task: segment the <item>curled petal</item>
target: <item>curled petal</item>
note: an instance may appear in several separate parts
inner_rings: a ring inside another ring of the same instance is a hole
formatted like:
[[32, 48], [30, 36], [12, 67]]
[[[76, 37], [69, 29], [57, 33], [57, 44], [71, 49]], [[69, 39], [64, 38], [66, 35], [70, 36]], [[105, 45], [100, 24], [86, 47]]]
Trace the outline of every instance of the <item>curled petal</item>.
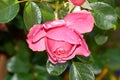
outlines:
[[26, 39], [30, 49], [32, 49], [34, 51], [41, 51], [45, 50], [45, 47], [44, 38], [46, 34], [46, 32], [44, 30], [43, 26], [38, 24], [37, 24], [33, 26], [30, 30], [27, 36], [27, 39]]
[[68, 14], [64, 19], [66, 23], [69, 28], [73, 29], [78, 32], [81, 33], [91, 32], [93, 28], [94, 24], [94, 18], [91, 13], [85, 10], [82, 10], [82, 11]]
[[55, 28], [56, 27], [60, 27], [65, 25], [65, 21], [63, 20], [54, 20], [56, 21], [51, 21], [47, 22], [44, 24], [43, 25], [45, 29]]
[[86, 0], [67, 0], [70, 2], [77, 6], [78, 6], [82, 5], [85, 1]]
[[81, 45], [78, 45], [75, 51], [73, 52], [77, 54], [75, 55], [79, 55], [84, 56], [86, 57], [90, 55], [90, 52], [86, 43], [84, 39], [83, 38], [82, 36], [81, 39]]
[[44, 38], [42, 38], [37, 42], [32, 42], [31, 40], [27, 39], [27, 41], [29, 48], [33, 50], [34, 51], [44, 51], [45, 49], [45, 43]]
[[79, 36], [74, 32], [70, 29], [66, 27], [59, 27], [61, 28], [56, 28], [52, 29], [49, 31], [48, 31], [46, 36], [49, 38], [53, 39], [54, 40], [64, 41], [72, 44], [79, 44]]

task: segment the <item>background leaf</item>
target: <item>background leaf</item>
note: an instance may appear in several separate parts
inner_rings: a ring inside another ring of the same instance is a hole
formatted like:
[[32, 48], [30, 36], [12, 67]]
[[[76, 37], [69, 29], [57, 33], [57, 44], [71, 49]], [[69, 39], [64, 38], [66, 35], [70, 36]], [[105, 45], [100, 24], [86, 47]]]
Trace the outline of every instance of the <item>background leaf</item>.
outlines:
[[105, 65], [111, 69], [114, 70], [120, 70], [120, 59], [119, 61], [120, 55], [120, 50], [116, 48], [109, 48], [105, 53], [103, 56], [104, 61], [104, 65]]
[[119, 18], [120, 20], [120, 7], [117, 7], [115, 10], [117, 15]]
[[11, 79], [12, 80], [34, 80], [32, 74], [28, 74], [24, 73], [25, 74], [21, 73], [23, 74], [20, 73], [18, 74], [14, 74]]
[[109, 4], [101, 2], [95, 2], [90, 4], [93, 10], [93, 14], [95, 19], [96, 26], [101, 29], [106, 30], [108, 30], [115, 27], [116, 25], [117, 15], [116, 17], [115, 11], [112, 7], [112, 6], [109, 5]]
[[14, 57], [11, 57], [11, 60], [10, 58], [7, 64], [7, 70], [11, 72], [18, 73], [28, 73], [30, 69], [30, 64], [28, 62], [23, 60], [16, 56], [12, 56]]
[[19, 1], [15, 0], [0, 0], [0, 23], [6, 23], [12, 20], [17, 14], [19, 10], [19, 4], [16, 3]]
[[98, 35], [95, 36], [95, 42], [99, 45], [101, 45], [105, 43], [106, 41], [107, 43], [108, 37], [108, 36], [98, 34]]
[[34, 2], [27, 2], [25, 6], [24, 13], [24, 17], [23, 15], [24, 19], [24, 22], [26, 26], [27, 31], [28, 30], [35, 24], [40, 24], [41, 22], [41, 13], [40, 9], [36, 3]]
[[43, 66], [35, 65], [34, 68], [34, 72], [36, 79], [37, 80], [48, 80], [48, 74], [45, 66]]

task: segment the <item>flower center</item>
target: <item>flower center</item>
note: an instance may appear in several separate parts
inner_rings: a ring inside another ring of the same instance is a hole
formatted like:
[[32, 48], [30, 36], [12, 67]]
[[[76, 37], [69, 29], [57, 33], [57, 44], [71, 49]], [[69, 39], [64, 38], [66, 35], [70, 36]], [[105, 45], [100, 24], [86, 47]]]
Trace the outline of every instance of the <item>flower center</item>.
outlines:
[[62, 47], [61, 47], [56, 50], [56, 51], [58, 55], [64, 54], [66, 52], [64, 48]]

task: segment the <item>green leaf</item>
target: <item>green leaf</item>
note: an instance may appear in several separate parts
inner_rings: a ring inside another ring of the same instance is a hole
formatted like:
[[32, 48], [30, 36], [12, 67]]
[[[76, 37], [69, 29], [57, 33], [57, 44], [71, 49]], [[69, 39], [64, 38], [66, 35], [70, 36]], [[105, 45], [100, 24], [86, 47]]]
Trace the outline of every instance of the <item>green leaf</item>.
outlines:
[[23, 16], [24, 14], [23, 18], [24, 16], [24, 22], [26, 26], [27, 31], [28, 30], [35, 24], [40, 24], [41, 22], [41, 13], [40, 9], [36, 3], [32, 2], [27, 2], [25, 6], [24, 12]]
[[97, 65], [94, 63], [90, 64], [88, 64], [88, 68], [95, 74], [97, 75], [97, 74], [101, 73], [102, 69]]
[[95, 36], [95, 42], [99, 45], [101, 45], [107, 42], [108, 38], [108, 36], [98, 34], [98, 35]]
[[95, 74], [99, 74], [101, 72], [101, 68], [96, 64], [92, 55], [91, 55], [88, 57], [77, 56], [77, 57], [82, 63], [87, 64], [88, 68]]
[[49, 21], [54, 19], [54, 13], [53, 15], [54, 12], [52, 8], [50, 7], [51, 6], [45, 3], [44, 4], [42, 3], [38, 3], [39, 6], [41, 10], [42, 16], [42, 22], [44, 22]]
[[10, 79], [13, 80], [34, 80], [32, 74], [20, 73], [18, 74], [14, 74], [12, 78]]
[[29, 72], [30, 68], [30, 66], [29, 62], [23, 60], [16, 56], [11, 57], [8, 61], [7, 66], [8, 71], [16, 73], [25, 73]]
[[96, 26], [101, 29], [106, 30], [108, 30], [114, 28], [114, 27], [116, 24], [117, 17], [113, 8], [111, 8], [113, 7], [109, 5], [109, 4], [101, 2], [95, 2], [90, 4], [93, 10], [93, 14], [95, 19]]
[[79, 62], [73, 62], [71, 68], [70, 67], [70, 72], [69, 79], [72, 80], [94, 80], [95, 78], [93, 72], [89, 69], [87, 65]]
[[50, 75], [57, 76], [63, 73], [64, 72], [68, 65], [68, 63], [62, 63], [64, 64], [57, 63], [59, 64], [53, 64], [48, 61], [47, 60], [46, 68], [47, 66], [47, 70]]
[[16, 3], [19, 1], [15, 0], [0, 0], [0, 23], [6, 23], [12, 20], [17, 14], [19, 10], [19, 4]]
[[92, 63], [93, 62], [92, 57], [93, 56], [85, 57], [81, 56], [77, 56], [77, 60], [78, 59], [83, 63]]

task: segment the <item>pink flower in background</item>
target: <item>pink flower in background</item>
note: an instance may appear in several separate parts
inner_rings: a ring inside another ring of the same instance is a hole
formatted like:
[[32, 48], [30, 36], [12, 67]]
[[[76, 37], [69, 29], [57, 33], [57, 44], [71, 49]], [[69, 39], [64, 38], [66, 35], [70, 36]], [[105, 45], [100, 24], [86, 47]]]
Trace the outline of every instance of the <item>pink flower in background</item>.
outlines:
[[77, 6], [78, 6], [82, 5], [85, 1], [86, 0], [67, 0], [70, 2]]
[[0, 30], [6, 30], [7, 28], [8, 27], [4, 24], [0, 24]]
[[59, 63], [65, 63], [66, 61], [71, 59], [75, 57], [75, 55], [79, 55], [84, 56], [86, 57], [90, 55], [90, 52], [86, 43], [83, 37], [82, 33], [90, 32], [92, 29], [94, 25], [94, 19], [90, 12], [83, 10], [83, 11], [76, 13], [72, 13], [67, 15], [64, 19], [65, 20], [57, 20], [49, 22], [47, 22], [43, 24], [38, 24], [33, 26], [30, 30], [27, 36], [27, 42], [30, 48], [34, 51], [41, 51], [46, 50], [48, 53], [49, 60], [54, 64]]

